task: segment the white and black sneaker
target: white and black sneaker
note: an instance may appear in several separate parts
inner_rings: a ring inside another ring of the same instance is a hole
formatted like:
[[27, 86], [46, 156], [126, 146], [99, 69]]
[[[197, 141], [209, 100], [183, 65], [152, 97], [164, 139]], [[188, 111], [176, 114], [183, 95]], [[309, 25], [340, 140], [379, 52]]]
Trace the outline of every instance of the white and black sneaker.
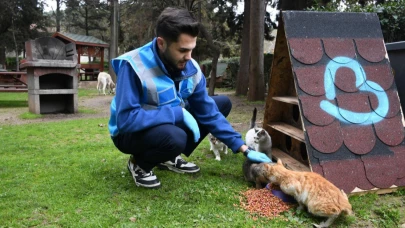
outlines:
[[133, 163], [132, 158], [133, 157], [131, 157], [128, 162], [128, 169], [132, 176], [134, 180], [136, 185], [148, 188], [157, 188], [161, 186], [160, 182], [154, 174], [153, 171], [147, 172], [145, 171], [137, 165]]
[[183, 158], [179, 155], [173, 159], [165, 162], [158, 165], [158, 168], [162, 169], [166, 169], [179, 173], [195, 173], [200, 171], [200, 168], [196, 165], [194, 163], [188, 162], [182, 159]]

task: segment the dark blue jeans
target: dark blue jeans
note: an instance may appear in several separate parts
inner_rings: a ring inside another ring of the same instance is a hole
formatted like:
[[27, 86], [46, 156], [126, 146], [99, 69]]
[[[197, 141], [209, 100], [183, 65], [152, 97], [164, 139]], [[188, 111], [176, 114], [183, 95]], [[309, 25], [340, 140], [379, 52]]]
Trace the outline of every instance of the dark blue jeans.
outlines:
[[[133, 155], [137, 164], [146, 171], [149, 171], [160, 163], [170, 160], [181, 154], [189, 156], [210, 131], [199, 124], [200, 134], [200, 139], [196, 144], [193, 138], [193, 134], [186, 126], [180, 125], [180, 126], [168, 124], [164, 124], [147, 129], [139, 132], [120, 134], [112, 138], [115, 145], [121, 152]], [[231, 102], [227, 96], [219, 95], [217, 96], [212, 96], [213, 100], [215, 101], [220, 112], [226, 117], [227, 117], [231, 110], [232, 106]]]

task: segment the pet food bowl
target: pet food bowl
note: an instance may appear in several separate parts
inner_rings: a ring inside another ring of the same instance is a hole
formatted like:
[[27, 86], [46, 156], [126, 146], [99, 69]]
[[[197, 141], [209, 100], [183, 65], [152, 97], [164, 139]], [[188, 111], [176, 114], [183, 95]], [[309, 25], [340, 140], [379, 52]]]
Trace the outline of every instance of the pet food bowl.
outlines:
[[266, 185], [266, 189], [271, 190], [272, 194], [283, 201], [283, 202], [288, 203], [296, 203], [298, 202], [294, 199], [295, 198], [291, 196], [287, 194], [286, 194], [280, 190], [275, 189], [271, 189], [270, 187], [270, 183]]

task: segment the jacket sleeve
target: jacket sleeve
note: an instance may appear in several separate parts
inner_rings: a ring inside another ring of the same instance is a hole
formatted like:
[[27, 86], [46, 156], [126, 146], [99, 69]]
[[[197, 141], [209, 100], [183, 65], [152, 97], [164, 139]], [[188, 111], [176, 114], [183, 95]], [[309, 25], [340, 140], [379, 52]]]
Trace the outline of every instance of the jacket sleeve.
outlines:
[[155, 126], [163, 124], [176, 124], [183, 121], [183, 114], [181, 106], [173, 107], [169, 105], [164, 106], [159, 109], [150, 110], [146, 110], [141, 107], [142, 91], [142, 85], [140, 80], [128, 62], [121, 66], [118, 72], [117, 78], [116, 95], [115, 99], [116, 105], [116, 118], [117, 128], [120, 133], [137, 132]]
[[204, 76], [202, 76], [201, 80], [196, 87], [194, 92], [188, 99], [188, 104], [189, 102], [191, 112], [199, 123], [207, 128], [210, 132], [224, 143], [235, 153], [237, 153], [237, 150], [245, 143], [242, 139], [241, 134], [235, 131], [231, 125], [218, 109], [218, 108], [215, 102], [208, 94], [206, 88], [206, 81]]

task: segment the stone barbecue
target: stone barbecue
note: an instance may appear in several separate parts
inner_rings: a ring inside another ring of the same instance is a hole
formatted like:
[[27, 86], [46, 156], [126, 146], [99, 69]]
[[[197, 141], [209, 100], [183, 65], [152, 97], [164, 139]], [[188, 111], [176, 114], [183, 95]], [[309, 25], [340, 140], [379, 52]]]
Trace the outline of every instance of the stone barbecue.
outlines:
[[77, 113], [78, 109], [78, 83], [77, 70], [79, 66], [77, 63], [77, 55], [75, 46], [72, 42], [66, 44], [58, 39], [51, 37], [42, 37], [37, 39], [26, 41], [25, 45], [26, 51], [26, 58], [20, 67], [27, 69], [27, 79], [29, 102], [29, 111], [36, 114], [67, 113]]

